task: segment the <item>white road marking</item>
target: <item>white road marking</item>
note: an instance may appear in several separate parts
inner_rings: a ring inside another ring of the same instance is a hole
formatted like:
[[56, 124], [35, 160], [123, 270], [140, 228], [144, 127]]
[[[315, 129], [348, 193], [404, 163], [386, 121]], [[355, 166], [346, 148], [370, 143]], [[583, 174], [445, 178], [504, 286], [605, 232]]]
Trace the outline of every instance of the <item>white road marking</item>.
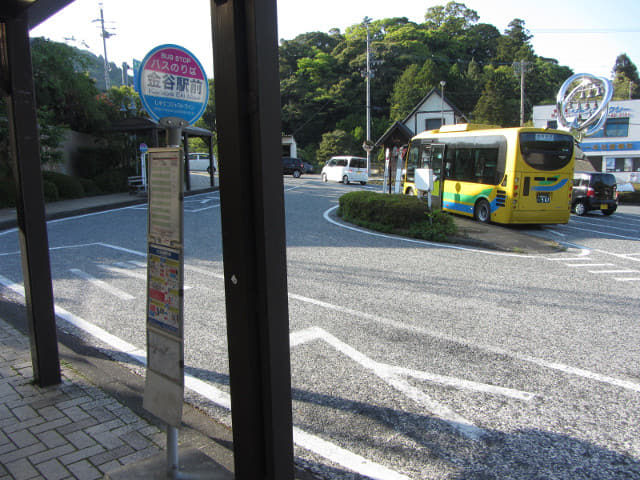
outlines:
[[529, 401], [536, 396], [531, 393], [445, 376], [390, 365], [375, 361], [319, 327], [312, 327], [305, 330], [291, 334], [291, 346], [295, 346], [315, 340], [320, 340], [324, 341], [371, 372], [440, 419], [448, 423], [466, 437], [478, 441], [486, 432], [469, 420], [453, 411], [448, 407], [432, 399], [424, 392], [410, 383], [407, 378], [429, 381], [461, 389], [466, 389], [510, 397], [525, 401]]
[[621, 273], [640, 273], [640, 271], [634, 270], [624, 269], [621, 269], [617, 270], [597, 270], [589, 271], [589, 273], [599, 274], [602, 273], [606, 274]]
[[147, 274], [142, 272], [138, 272], [125, 268], [116, 267], [111, 265], [100, 264], [96, 264], [97, 267], [106, 271], [133, 278], [141, 280], [147, 280]]
[[[410, 478], [325, 440], [294, 427], [294, 441], [297, 445], [332, 461], [359, 474], [364, 475], [376, 480], [410, 480]], [[73, 314], [61, 307], [55, 306], [56, 315], [69, 323], [86, 332], [118, 351], [126, 354], [143, 366], [147, 365], [146, 352]], [[231, 403], [229, 394], [185, 372], [185, 386], [193, 391], [224, 408], [231, 409]], [[0, 275], [0, 284], [24, 297], [24, 287], [13, 282]]]
[[487, 255], [515, 257], [522, 258], [541, 258], [537, 255], [528, 255], [479, 249], [461, 246], [452, 244], [432, 242], [404, 237], [385, 234], [371, 231], [338, 222], [330, 218], [329, 214], [339, 206], [335, 206], [324, 212], [323, 216], [325, 220], [341, 228], [372, 236], [389, 239], [397, 241], [427, 246], [435, 246], [441, 248], [473, 252]]
[[567, 266], [572, 267], [590, 267], [609, 266], [614, 266], [614, 264], [608, 263], [591, 263], [589, 264], [567, 264]]
[[69, 269], [73, 274], [87, 281], [91, 284], [105, 291], [110, 294], [115, 296], [123, 300], [132, 300], [136, 298], [132, 295], [109, 284], [79, 269]]
[[623, 282], [640, 281], [640, 277], [614, 277], [614, 280], [618, 281]]
[[288, 297], [334, 311], [336, 311], [403, 330], [455, 343], [461, 345], [499, 355], [507, 356], [522, 361], [565, 373], [612, 385], [640, 393], [640, 384], [593, 372], [557, 362], [553, 362], [512, 351], [499, 347], [469, 341], [463, 338], [450, 335], [420, 327], [409, 325], [390, 319], [317, 300], [290, 293]]

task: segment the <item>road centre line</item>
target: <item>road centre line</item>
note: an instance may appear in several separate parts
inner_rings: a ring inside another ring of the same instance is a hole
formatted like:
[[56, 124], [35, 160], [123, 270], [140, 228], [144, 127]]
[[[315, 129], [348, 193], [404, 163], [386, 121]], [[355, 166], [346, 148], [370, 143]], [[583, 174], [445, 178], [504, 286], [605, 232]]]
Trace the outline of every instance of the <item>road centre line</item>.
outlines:
[[640, 277], [614, 277], [614, 280], [622, 282], [635, 281], [640, 281]]
[[[409, 480], [411, 479], [380, 464], [376, 463], [325, 440], [294, 427], [293, 437], [295, 443], [301, 447], [355, 472], [376, 480]], [[100, 340], [114, 349], [127, 355], [143, 366], [147, 364], [146, 352], [142, 350], [99, 327], [88, 322], [63, 308], [56, 305], [54, 307], [56, 315], [68, 323]], [[185, 386], [223, 408], [230, 409], [231, 403], [229, 394], [185, 372]], [[23, 297], [25, 296], [24, 287], [15, 283], [0, 275], [0, 284], [13, 291]]]

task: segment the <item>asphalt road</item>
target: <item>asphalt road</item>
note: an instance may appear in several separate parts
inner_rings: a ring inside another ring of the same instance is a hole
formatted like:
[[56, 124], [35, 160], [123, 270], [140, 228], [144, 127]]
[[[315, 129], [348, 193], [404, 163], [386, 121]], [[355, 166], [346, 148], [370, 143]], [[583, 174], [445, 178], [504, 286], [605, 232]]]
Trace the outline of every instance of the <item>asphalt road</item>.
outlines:
[[[640, 308], [640, 207], [622, 207], [612, 216], [573, 217], [567, 226], [531, 227], [523, 232], [563, 242], [568, 250], [551, 254], [520, 254], [422, 242], [373, 234], [343, 225], [330, 214], [341, 193], [363, 187], [325, 184], [310, 176], [299, 179], [285, 178], [288, 277], [294, 421], [297, 461], [325, 478], [437, 479], [542, 478], [640, 478], [640, 440], [637, 434], [640, 417], [640, 334], [637, 324]], [[77, 333], [140, 372], [144, 370], [118, 348], [138, 354], [145, 348], [146, 205], [48, 223], [54, 288], [61, 328]], [[219, 198], [216, 192], [185, 198], [185, 360], [188, 386], [187, 399], [220, 420], [230, 424]], [[16, 233], [0, 234], [0, 295], [19, 299], [20, 263]], [[123, 346], [97, 330], [98, 339], [82, 330], [83, 320], [128, 343]]]

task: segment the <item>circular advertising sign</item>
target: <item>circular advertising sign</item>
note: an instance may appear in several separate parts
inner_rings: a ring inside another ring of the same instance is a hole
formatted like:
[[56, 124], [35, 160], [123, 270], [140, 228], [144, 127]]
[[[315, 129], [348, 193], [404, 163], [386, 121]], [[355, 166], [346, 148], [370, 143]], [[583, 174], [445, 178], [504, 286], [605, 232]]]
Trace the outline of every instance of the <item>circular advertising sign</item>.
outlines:
[[156, 47], [148, 53], [140, 65], [136, 87], [144, 107], [151, 117], [157, 121], [164, 119], [179, 119], [190, 125], [196, 122], [202, 115], [207, 105], [209, 92], [207, 78], [203, 67], [192, 53], [180, 46], [167, 44]]

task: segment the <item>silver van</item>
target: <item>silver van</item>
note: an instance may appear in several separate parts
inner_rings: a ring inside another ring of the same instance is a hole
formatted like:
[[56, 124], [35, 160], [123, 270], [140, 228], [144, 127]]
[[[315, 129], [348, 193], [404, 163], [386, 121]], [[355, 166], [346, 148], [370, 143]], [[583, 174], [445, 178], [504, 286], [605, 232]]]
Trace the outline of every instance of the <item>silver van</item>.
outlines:
[[[210, 174], [210, 162], [208, 153], [189, 153], [189, 171], [206, 171]], [[216, 173], [216, 159], [214, 154], [213, 163], [213, 172]]]
[[345, 156], [336, 156], [327, 161], [321, 172], [321, 177], [324, 182], [331, 181], [341, 182], [345, 184], [352, 182], [359, 182], [364, 186], [368, 180], [367, 160], [365, 157]]

